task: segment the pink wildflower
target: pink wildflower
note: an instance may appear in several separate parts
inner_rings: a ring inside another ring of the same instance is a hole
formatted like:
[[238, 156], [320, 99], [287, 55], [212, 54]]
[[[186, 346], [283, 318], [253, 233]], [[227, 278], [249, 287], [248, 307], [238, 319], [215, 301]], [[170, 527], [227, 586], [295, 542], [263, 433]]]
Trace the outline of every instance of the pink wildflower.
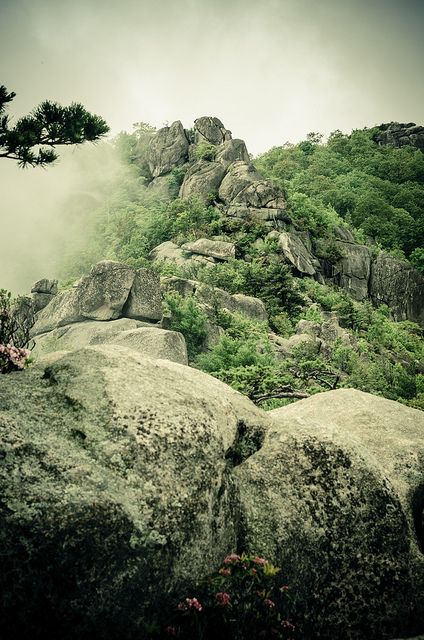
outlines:
[[284, 592], [288, 592], [289, 590], [289, 586], [287, 585], [283, 585], [280, 587], [280, 591], [284, 593]]
[[167, 626], [165, 630], [167, 634], [167, 635], [175, 637], [177, 636], [177, 631], [176, 627], [172, 626]]
[[295, 629], [295, 626], [287, 620], [282, 620], [281, 622], [281, 626], [286, 629], [293, 630]]
[[274, 602], [270, 599], [268, 598], [264, 600], [264, 604], [269, 608], [274, 608], [276, 606]]
[[225, 592], [218, 592], [215, 597], [216, 597], [217, 604], [220, 606], [225, 606], [223, 607], [230, 605], [231, 600], [229, 594]]
[[267, 563], [266, 559], [262, 558], [257, 556], [258, 557], [253, 558], [253, 562], [259, 565], [265, 565]]
[[238, 562], [240, 560], [240, 556], [236, 554], [230, 554], [225, 557], [224, 562], [225, 564], [229, 564]]
[[227, 576], [231, 575], [231, 570], [227, 568], [223, 567], [221, 567], [218, 572], [220, 575]]

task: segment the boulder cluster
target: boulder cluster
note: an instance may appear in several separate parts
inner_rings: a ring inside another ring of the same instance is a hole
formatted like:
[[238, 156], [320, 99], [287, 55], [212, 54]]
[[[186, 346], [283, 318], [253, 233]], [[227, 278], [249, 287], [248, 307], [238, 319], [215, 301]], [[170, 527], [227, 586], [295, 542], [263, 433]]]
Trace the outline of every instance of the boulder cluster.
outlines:
[[381, 145], [386, 145], [394, 147], [401, 147], [406, 145], [413, 146], [420, 150], [424, 151], [424, 126], [417, 126], [414, 122], [406, 123], [391, 122], [379, 126], [378, 131], [374, 136], [374, 140]]
[[[252, 164], [245, 144], [242, 140], [234, 139], [218, 118], [203, 117], [196, 119], [193, 130], [185, 130], [180, 120], [160, 130], [153, 136], [147, 152], [148, 164], [152, 177], [149, 188], [162, 187], [175, 167], [184, 167], [186, 172], [178, 194], [183, 198], [195, 196], [216, 207], [220, 214], [239, 221], [260, 222], [277, 242], [286, 260], [292, 267], [296, 275], [313, 277], [321, 282], [331, 282], [343, 288], [357, 301], [369, 300], [376, 305], [386, 304], [391, 307], [395, 320], [410, 320], [424, 325], [424, 277], [408, 263], [383, 252], [374, 257], [368, 246], [358, 243], [347, 227], [337, 226], [332, 234], [336, 256], [331, 260], [320, 255], [309, 232], [298, 228], [291, 220], [284, 195], [280, 189], [260, 175]], [[205, 238], [180, 247], [171, 242], [165, 242], [152, 251], [151, 258], [155, 261], [171, 261], [183, 266], [191, 260], [206, 264], [235, 257], [230, 243], [220, 243], [219, 238]], [[423, 135], [421, 127], [408, 126], [406, 130], [418, 145]], [[381, 135], [401, 131], [402, 125], [392, 124]]]

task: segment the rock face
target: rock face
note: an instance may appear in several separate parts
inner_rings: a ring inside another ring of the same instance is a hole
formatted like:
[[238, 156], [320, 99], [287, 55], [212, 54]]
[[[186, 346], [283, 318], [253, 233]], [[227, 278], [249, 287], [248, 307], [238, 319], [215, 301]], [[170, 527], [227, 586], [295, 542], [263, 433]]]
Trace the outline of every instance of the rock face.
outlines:
[[32, 299], [34, 307], [34, 311], [37, 312], [46, 306], [58, 292], [58, 281], [56, 280], [43, 279], [36, 282], [31, 289]]
[[153, 178], [161, 176], [171, 172], [174, 167], [184, 164], [188, 159], [189, 142], [181, 122], [176, 120], [170, 127], [165, 127], [159, 130], [152, 138], [150, 142], [147, 157], [148, 166]]
[[402, 123], [392, 122], [380, 125], [379, 132], [375, 134], [374, 139], [378, 144], [399, 147], [407, 145], [411, 145], [424, 152], [424, 127], [418, 126], [414, 123]]
[[354, 243], [340, 241], [336, 241], [336, 246], [338, 246], [343, 257], [337, 263], [338, 272], [335, 278], [338, 284], [342, 287], [356, 300], [361, 301], [368, 298], [368, 288], [371, 266], [371, 255], [370, 250], [367, 246]]
[[236, 548], [236, 496], [231, 478], [231, 453], [242, 435], [252, 451], [259, 446], [268, 419], [251, 403], [219, 381], [193, 369], [165, 361], [152, 361], [125, 347], [107, 345], [83, 349], [63, 356], [50, 356], [50, 361], [18, 375], [0, 376], [0, 444], [2, 464], [0, 468], [2, 570], [0, 574], [1, 593], [10, 596], [0, 601], [3, 634], [7, 637], [47, 638], [136, 637], [138, 620], [151, 608], [162, 609], [169, 588], [213, 570], [230, 549]]
[[217, 117], [204, 116], [195, 120], [194, 124], [195, 138], [195, 142], [207, 141], [208, 142], [215, 145], [219, 145], [231, 139], [231, 132], [226, 129], [221, 121]]
[[424, 413], [353, 389], [324, 393], [271, 412], [275, 425], [267, 434], [263, 447], [235, 470], [242, 504], [243, 545], [253, 552], [271, 558], [284, 568], [285, 578], [293, 587], [302, 615], [301, 638], [374, 639], [422, 632], [424, 625], [424, 584], [423, 529], [422, 525], [424, 473]]
[[269, 181], [264, 179], [256, 170], [252, 165], [242, 161], [237, 161], [231, 165], [219, 189], [219, 197], [226, 205], [240, 205], [245, 207], [262, 208], [269, 208], [286, 209], [286, 203], [281, 191]]
[[293, 234], [285, 232], [280, 232], [278, 240], [278, 244], [287, 260], [301, 273], [309, 275], [314, 275], [316, 271], [312, 263], [313, 255], [312, 257], [300, 238]]
[[227, 261], [235, 257], [235, 245], [232, 243], [221, 241], [210, 240], [205, 238], [201, 238], [195, 241], [183, 244], [181, 248], [185, 251], [197, 254], [216, 258], [221, 261]]
[[409, 319], [424, 326], [424, 277], [408, 263], [397, 259], [385, 253], [381, 252], [371, 267], [371, 273], [369, 290], [371, 299], [375, 305], [386, 304], [392, 309], [396, 320], [402, 320]]
[[162, 300], [159, 275], [149, 269], [141, 268], [136, 272], [132, 286], [127, 299], [123, 313], [126, 317], [139, 320], [159, 321], [162, 316]]
[[148, 357], [156, 359], [164, 359], [186, 365], [188, 364], [187, 351], [185, 341], [182, 335], [174, 331], [166, 331], [159, 327], [125, 318], [108, 322], [101, 322], [97, 321], [78, 323], [58, 328], [50, 332], [36, 337], [36, 344], [31, 354], [37, 359], [46, 354], [58, 351], [71, 351], [94, 345], [107, 344], [116, 344], [128, 347]]
[[161, 316], [161, 304], [159, 278], [151, 271], [147, 269], [141, 269], [137, 271], [121, 263], [110, 261], [103, 261], [93, 266], [89, 274], [78, 281], [71, 289], [58, 294], [52, 298], [51, 302], [37, 314], [37, 319], [31, 333], [35, 336], [47, 332], [59, 327], [87, 320], [95, 320], [106, 321], [116, 319], [124, 315], [136, 319], [159, 320]]
[[179, 194], [181, 198], [188, 198], [194, 195], [201, 198], [204, 202], [209, 202], [218, 192], [219, 187], [226, 172], [226, 166], [219, 162], [210, 162], [203, 160], [199, 160], [190, 166], [184, 178]]

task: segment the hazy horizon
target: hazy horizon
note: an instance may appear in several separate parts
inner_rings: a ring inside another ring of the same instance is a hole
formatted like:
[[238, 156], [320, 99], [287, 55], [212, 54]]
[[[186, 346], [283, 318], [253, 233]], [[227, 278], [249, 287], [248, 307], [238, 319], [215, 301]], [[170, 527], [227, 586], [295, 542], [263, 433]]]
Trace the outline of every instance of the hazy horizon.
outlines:
[[[311, 130], [327, 135], [336, 128], [348, 133], [353, 129], [391, 121], [424, 123], [424, 87], [420, 80], [424, 46], [424, 3], [417, 0], [325, 0], [263, 0], [260, 4], [251, 0], [123, 0], [119, 3], [95, 0], [0, 0], [0, 83], [18, 94], [8, 110], [15, 118], [25, 114], [46, 98], [66, 104], [79, 100], [89, 111], [99, 114], [110, 124], [112, 136], [122, 130], [131, 131], [134, 122], [143, 121], [159, 127], [178, 119], [188, 128], [199, 115], [216, 115], [255, 155], [287, 141], [298, 142]], [[46, 254], [56, 250], [50, 242], [49, 228], [66, 237], [65, 220], [57, 219], [57, 212], [77, 186], [84, 191], [76, 166], [79, 149], [72, 153], [60, 153], [59, 164], [44, 171], [37, 169], [19, 170], [10, 160], [0, 163], [2, 197], [0, 216], [2, 232], [20, 240], [21, 256], [11, 246], [3, 247], [0, 259], [0, 286], [21, 289], [45, 274]], [[45, 242], [33, 242], [43, 228]], [[24, 271], [19, 263], [24, 253], [26, 262]]]

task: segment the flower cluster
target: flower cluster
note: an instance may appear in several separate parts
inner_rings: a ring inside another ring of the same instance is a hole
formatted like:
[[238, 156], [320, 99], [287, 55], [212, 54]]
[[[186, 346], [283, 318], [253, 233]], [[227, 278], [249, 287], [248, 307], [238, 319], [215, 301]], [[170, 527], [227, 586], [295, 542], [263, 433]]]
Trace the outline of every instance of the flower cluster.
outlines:
[[178, 602], [173, 620], [167, 620], [168, 625], [164, 627], [166, 637], [176, 637], [182, 640], [214, 640], [218, 637], [222, 640], [272, 639], [281, 640], [294, 640], [295, 628], [288, 618], [286, 602], [288, 587], [277, 578], [281, 570], [263, 557], [252, 555], [231, 553], [225, 557], [220, 568], [198, 585], [198, 597], [186, 597]]
[[201, 604], [197, 599], [198, 598], [185, 598], [185, 600], [180, 602], [178, 605], [178, 609], [181, 611], [186, 611], [193, 608], [194, 609], [200, 612], [203, 608]]
[[16, 347], [10, 344], [0, 344], [0, 373], [7, 373], [14, 370], [22, 370], [28, 364], [28, 360], [30, 355], [30, 350]]

